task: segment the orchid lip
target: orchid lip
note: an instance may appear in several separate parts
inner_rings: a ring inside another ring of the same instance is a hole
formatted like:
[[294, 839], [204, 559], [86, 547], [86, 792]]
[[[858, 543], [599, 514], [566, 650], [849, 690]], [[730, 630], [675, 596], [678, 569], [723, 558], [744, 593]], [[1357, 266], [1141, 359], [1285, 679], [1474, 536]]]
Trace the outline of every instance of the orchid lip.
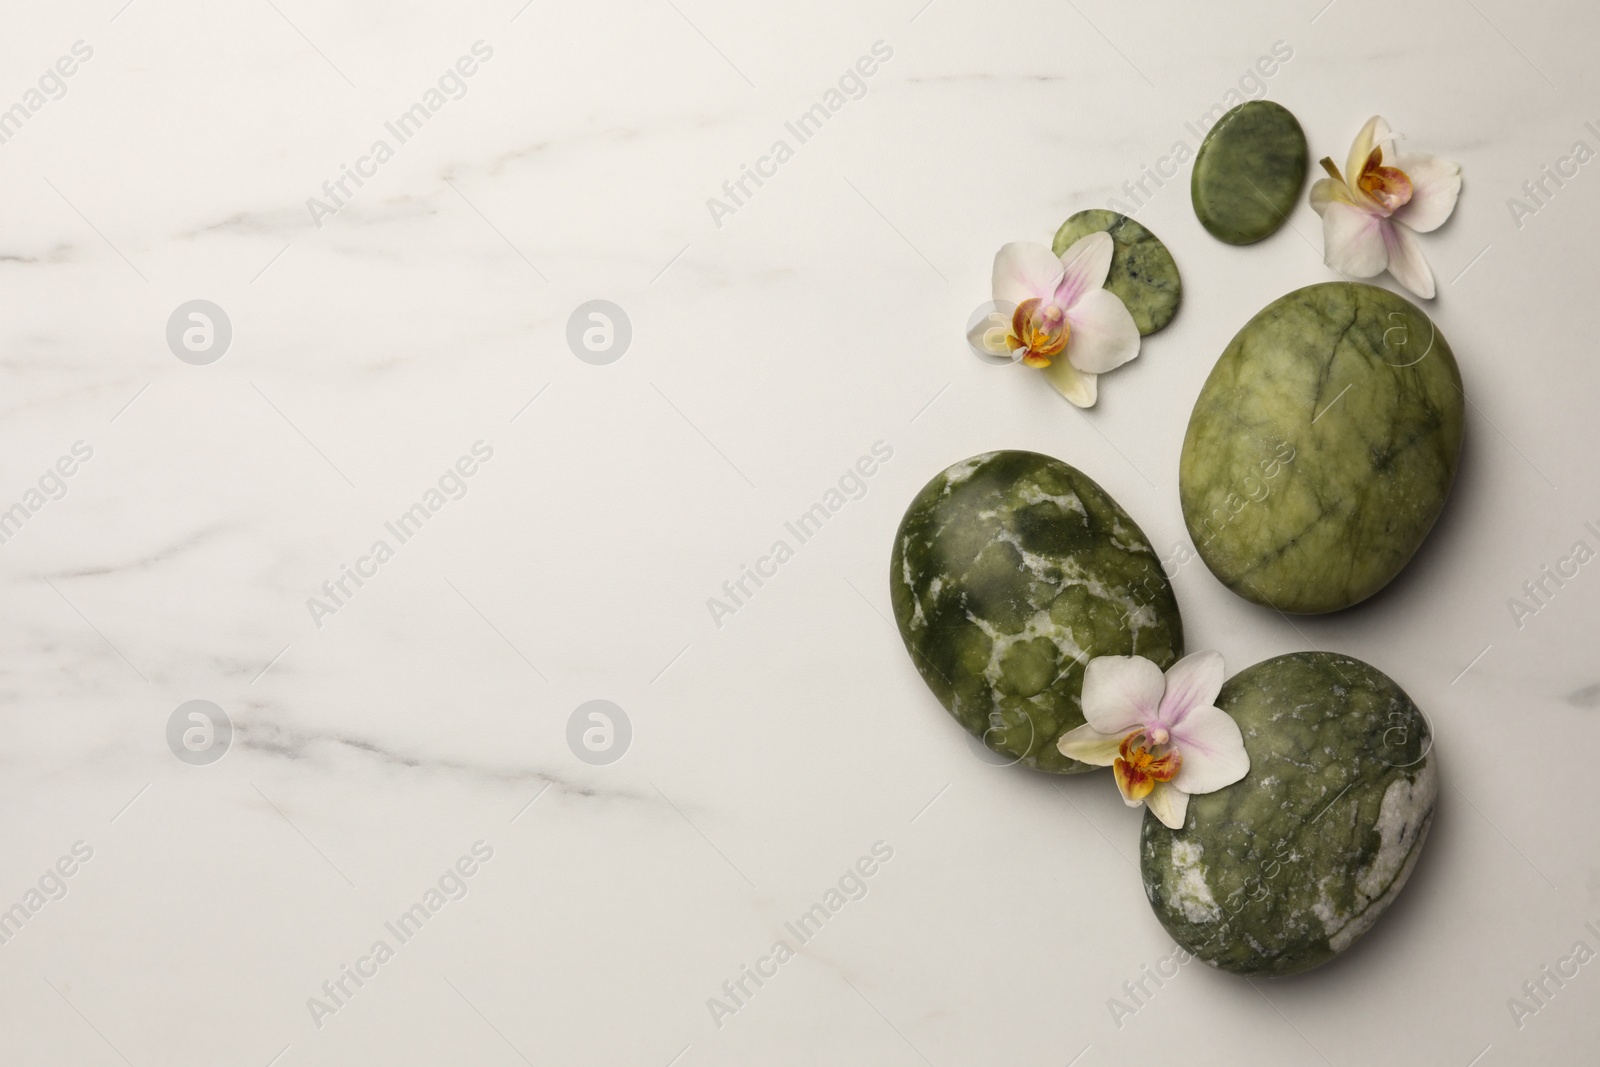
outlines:
[[[1168, 731], [1158, 726], [1154, 732], [1141, 728], [1127, 734], [1119, 747], [1119, 754], [1112, 764], [1117, 783], [1127, 803], [1136, 804], [1152, 793], [1156, 786], [1170, 782], [1176, 777], [1182, 765], [1182, 754], [1176, 748], [1168, 747]], [[1147, 740], [1153, 742], [1157, 749], [1166, 748], [1159, 755], [1145, 744]]]
[[1360, 190], [1390, 214], [1409, 202], [1414, 194], [1414, 186], [1409, 176], [1397, 167], [1382, 165], [1383, 150], [1379, 147], [1374, 148], [1357, 179]]
[[1070, 323], [1064, 311], [1057, 305], [1044, 303], [1042, 299], [1035, 297], [1024, 301], [1018, 305], [1012, 317], [1011, 335], [1007, 343], [1014, 348], [1027, 350], [1024, 360], [1029, 366], [1042, 367], [1049, 366], [1053, 358], [1065, 351], [1071, 334]]

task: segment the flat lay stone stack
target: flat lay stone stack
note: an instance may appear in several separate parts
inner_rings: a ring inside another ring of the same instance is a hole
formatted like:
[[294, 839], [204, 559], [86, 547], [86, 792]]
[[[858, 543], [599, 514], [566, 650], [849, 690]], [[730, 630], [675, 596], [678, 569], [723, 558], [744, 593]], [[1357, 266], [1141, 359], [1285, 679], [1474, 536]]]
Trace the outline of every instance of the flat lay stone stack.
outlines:
[[[1183, 656], [1183, 623], [1168, 575], [1138, 524], [1104, 489], [1068, 463], [1033, 452], [994, 450], [952, 465], [925, 484], [904, 514], [891, 552], [890, 591], [899, 631], [919, 674], [951, 716], [995, 753], [1035, 769], [1068, 775], [1097, 769], [1061, 754], [1058, 739], [1079, 757], [1114, 764], [1125, 799], [1147, 806], [1139, 842], [1143, 888], [1158, 920], [1183, 950], [1215, 967], [1249, 977], [1285, 977], [1323, 964], [1354, 944], [1396, 899], [1414, 869], [1432, 823], [1439, 785], [1430, 724], [1403, 689], [1379, 669], [1350, 656], [1318, 651], [1291, 653], [1246, 668], [1224, 683], [1220, 656], [1190, 657], [1153, 696], [1139, 681], [1150, 665], [1112, 660], [1090, 671], [1093, 725], [1084, 725], [1084, 670], [1098, 657], [1143, 657], [1165, 672]], [[1195, 400], [1179, 455], [1179, 506], [1197, 553], [1218, 581], [1244, 599], [1282, 614], [1335, 612], [1366, 600], [1388, 585], [1416, 554], [1444, 510], [1461, 460], [1465, 396], [1453, 351], [1425, 312], [1387, 288], [1346, 280], [1305, 286], [1268, 303], [1241, 328], [1219, 357]], [[1196, 218], [1218, 240], [1243, 246], [1266, 239], [1285, 224], [1304, 187], [1309, 154], [1302, 126], [1284, 106], [1262, 99], [1229, 110], [1209, 131], [1195, 158], [1190, 191]], [[1057, 258], [1093, 233], [1110, 234], [1113, 252], [1104, 287], [1122, 302], [1142, 338], [1171, 324], [1182, 301], [1182, 280], [1169, 247], [1133, 218], [1098, 208], [1071, 215], [1054, 236]], [[1412, 194], [1411, 180], [1359, 137], [1344, 207], [1386, 213]], [[1434, 160], [1415, 173], [1458, 184], [1459, 167]], [[1018, 315], [1045, 301], [1074, 259]], [[1327, 209], [1332, 183], [1324, 180], [1312, 206]]]

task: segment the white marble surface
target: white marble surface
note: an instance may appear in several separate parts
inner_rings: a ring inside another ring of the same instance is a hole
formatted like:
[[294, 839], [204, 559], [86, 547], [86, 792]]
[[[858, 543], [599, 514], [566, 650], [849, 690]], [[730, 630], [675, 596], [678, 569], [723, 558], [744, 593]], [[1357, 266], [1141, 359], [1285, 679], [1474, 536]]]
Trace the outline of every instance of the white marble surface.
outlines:
[[[0, 1025], [7, 1063], [84, 1065], [679, 1064], [1431, 1064], [1581, 1062], [1594, 1041], [1600, 964], [1586, 966], [1520, 1027], [1506, 1004], [1600, 921], [1594, 792], [1600, 563], [1586, 567], [1519, 628], [1506, 602], [1600, 526], [1593, 325], [1600, 163], [1590, 163], [1518, 227], [1506, 200], [1581, 139], [1600, 149], [1591, 5], [1484, 0], [1186, 3], [814, 2], [777, 7], [710, 0], [314, 4], [301, 0], [87, 0], [5, 12], [0, 108], [82, 40], [94, 53], [0, 148], [0, 508], [11, 506], [78, 440], [94, 454], [1, 548], [4, 746], [0, 746], [0, 906], [20, 901], [77, 841], [93, 853], [0, 949]], [[1428, 850], [1400, 903], [1350, 955], [1308, 977], [1256, 985], [1191, 964], [1118, 1026], [1107, 1002], [1170, 950], [1133, 869], [1138, 822], [1104, 778], [1061, 782], [980, 762], [922, 685], [886, 619], [890, 535], [915, 489], [949, 462], [991, 447], [1035, 448], [1077, 464], [1117, 496], [1165, 553], [1184, 542], [1175, 466], [1189, 407], [1216, 354], [1252, 312], [1287, 289], [1329, 278], [1311, 210], [1259, 247], [1225, 248], [1200, 230], [1180, 174], [1138, 212], [1177, 254], [1187, 286], [1182, 314], [1081, 415], [1026, 373], [979, 364], [959, 336], [1002, 241], [1040, 239], [1164, 155], [1278, 41], [1294, 51], [1264, 87], [1302, 119], [1315, 155], [1338, 155], [1371, 112], [1466, 167], [1460, 210], [1425, 246], [1442, 283], [1434, 313], [1458, 354], [1471, 401], [1465, 461], [1450, 509], [1410, 570], [1366, 607], [1293, 624], [1231, 596], [1196, 562], [1175, 577], [1191, 648], [1218, 647], [1232, 668], [1311, 645], [1363, 657], [1396, 677], [1433, 717], [1446, 787]], [[865, 489], [720, 628], [705, 604], [879, 440], [894, 450]], [[719, 228], [705, 204], [880, 40], [893, 58]], [[894, 852], [853, 900], [719, 1028], [706, 1006], [880, 840]], [[306, 605], [479, 440], [494, 456], [320, 628]], [[305, 206], [479, 40], [493, 56], [319, 228]], [[619, 362], [588, 366], [564, 342], [568, 314], [592, 297], [622, 305], [635, 335]], [[193, 698], [225, 708], [236, 733], [219, 763], [187, 766], [166, 745], [168, 717]], [[224, 358], [201, 367], [174, 358], [163, 329], [179, 303], [214, 300], [234, 326]], [[623, 707], [634, 735], [622, 760], [591, 767], [568, 750], [567, 718], [592, 698]], [[480, 840], [494, 854], [405, 945], [385, 929]], [[336, 1012], [315, 1021], [306, 1001], [383, 938], [399, 948]]]

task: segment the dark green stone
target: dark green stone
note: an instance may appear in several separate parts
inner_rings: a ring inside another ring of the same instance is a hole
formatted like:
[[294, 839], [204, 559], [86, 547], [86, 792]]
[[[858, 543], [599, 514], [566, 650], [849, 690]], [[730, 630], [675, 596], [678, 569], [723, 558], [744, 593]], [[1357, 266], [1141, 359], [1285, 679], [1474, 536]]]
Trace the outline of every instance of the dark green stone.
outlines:
[[909, 506], [896, 535], [891, 564], [891, 598], [900, 633], [919, 672], [944, 707], [969, 732], [1007, 759], [1050, 772], [1071, 773], [1095, 769], [1061, 755], [1055, 744], [1061, 734], [1084, 723], [1080, 700], [1083, 666], [1094, 656], [1138, 654], [1166, 668], [1182, 654], [1182, 627], [1176, 600], [1156, 552], [1132, 518], [1090, 478], [1059, 460], [1032, 452], [1002, 451], [978, 455], [946, 469], [928, 483]]
[[1189, 534], [1208, 567], [1231, 590], [1252, 601], [1290, 613], [1321, 613], [1347, 607], [1379, 591], [1412, 559], [1449, 497], [1460, 454], [1464, 408], [1459, 371], [1449, 346], [1424, 313], [1396, 293], [1361, 283], [1334, 282], [1311, 286], [1283, 296], [1258, 313], [1231, 341], [1200, 392], [1189, 422], [1180, 462], [1180, 500]]
[[1308, 167], [1308, 149], [1303, 131], [1292, 113], [1273, 101], [1249, 101], [1227, 112], [1208, 132], [1196, 155], [1191, 180], [1191, 198], [1198, 220], [1216, 238], [1234, 245], [1250, 244], [1266, 238], [1283, 225], [1299, 196]]
[[1306, 970], [1332, 959], [1365, 933], [1396, 897], [1412, 871], [1431, 824], [1438, 787], [1429, 724], [1409, 698], [1390, 678], [1358, 659], [1310, 651], [1283, 656], [1250, 667], [1226, 683], [1216, 703], [1239, 723], [1252, 766], [1246, 778], [1217, 792], [1191, 797], [1184, 827], [1174, 832], [1146, 814], [1141, 835], [1141, 872], [1147, 896], [1160, 922], [1181, 946], [1214, 967], [1249, 976], [1282, 976]]
[[1063, 223], [1054, 238], [1053, 251], [1060, 257], [1074, 242], [1091, 233], [1108, 232], [1114, 240], [1114, 253], [1105, 288], [1121, 299], [1142, 335], [1154, 333], [1168, 324], [1177, 312], [1181, 300], [1182, 286], [1177, 266], [1167, 247], [1140, 223], [1117, 212], [1100, 208], [1077, 212]]

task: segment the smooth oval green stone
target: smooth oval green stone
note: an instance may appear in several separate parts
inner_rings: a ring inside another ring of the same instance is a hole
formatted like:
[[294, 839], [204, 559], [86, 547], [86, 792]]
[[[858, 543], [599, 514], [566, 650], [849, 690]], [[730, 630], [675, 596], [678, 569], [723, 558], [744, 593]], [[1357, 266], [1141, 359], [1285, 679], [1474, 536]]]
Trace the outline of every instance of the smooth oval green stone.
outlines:
[[1394, 578], [1419, 548], [1444, 506], [1458, 467], [1465, 409], [1459, 371], [1448, 343], [1422, 311], [1393, 292], [1363, 283], [1332, 282], [1296, 290], [1267, 305], [1235, 336], [1210, 373], [1191, 414], [1180, 460], [1180, 500], [1189, 534], [1208, 567], [1230, 589], [1249, 600], [1292, 614], [1339, 610], [1371, 596]]
[[1215, 793], [1191, 796], [1184, 827], [1174, 832], [1147, 813], [1141, 834], [1141, 870], [1145, 891], [1160, 922], [1182, 947], [1213, 966], [1246, 976], [1282, 976], [1310, 969], [1341, 953], [1372, 926], [1406, 884], [1431, 825], [1438, 788], [1429, 724], [1403, 690], [1377, 669], [1347, 656], [1313, 652], [1286, 655], [1251, 666], [1225, 684], [1217, 702], [1240, 726], [1252, 766], [1244, 779]]
[[1308, 148], [1304, 133], [1292, 113], [1274, 101], [1249, 101], [1227, 112], [1208, 132], [1196, 155], [1191, 178], [1191, 198], [1197, 218], [1212, 235], [1227, 243], [1242, 245], [1260, 241], [1280, 229], [1297, 201], [1308, 167]]
[[1065, 221], [1055, 235], [1052, 248], [1059, 257], [1076, 241], [1093, 232], [1108, 232], [1114, 240], [1114, 252], [1105, 287], [1120, 299], [1128, 309], [1141, 335], [1148, 335], [1165, 327], [1177, 312], [1181, 299], [1181, 280], [1176, 263], [1167, 247], [1140, 223], [1117, 212], [1101, 209], [1089, 209], [1075, 214]]
[[1084, 665], [1094, 656], [1138, 654], [1166, 668], [1182, 654], [1182, 625], [1175, 596], [1156, 553], [1134, 520], [1090, 478], [1058, 459], [1022, 450], [980, 454], [951, 466], [928, 482], [909, 506], [897, 532], [891, 560], [891, 598], [900, 633], [919, 672], [944, 707], [970, 733], [1007, 759], [1049, 772], [1072, 773], [1096, 769], [1061, 755], [1055, 744], [1060, 734], [1084, 723], [1080, 697]]

